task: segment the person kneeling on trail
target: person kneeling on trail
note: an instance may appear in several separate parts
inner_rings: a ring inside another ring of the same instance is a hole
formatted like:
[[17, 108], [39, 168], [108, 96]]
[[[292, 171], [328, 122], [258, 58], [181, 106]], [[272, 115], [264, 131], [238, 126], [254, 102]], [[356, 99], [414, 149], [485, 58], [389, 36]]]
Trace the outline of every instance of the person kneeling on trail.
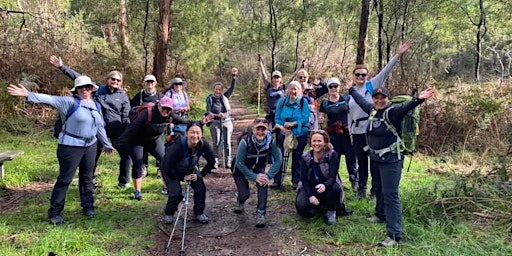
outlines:
[[[206, 195], [206, 189], [203, 177], [210, 173], [214, 166], [215, 160], [211, 146], [207, 141], [203, 140], [203, 132], [201, 124], [197, 123], [187, 124], [186, 135], [176, 138], [167, 150], [162, 163], [162, 172], [168, 191], [168, 200], [164, 212], [164, 224], [172, 224], [174, 220], [174, 214], [177, 210], [180, 202], [183, 198], [180, 181], [184, 181], [189, 182], [194, 192], [194, 213], [198, 221], [204, 224], [209, 223], [209, 218], [204, 214]], [[199, 173], [198, 168], [198, 161], [201, 156], [208, 160], [206, 165]]]
[[329, 135], [323, 130], [312, 131], [309, 138], [310, 150], [302, 155], [300, 169], [300, 176], [301, 183], [297, 189], [296, 204], [297, 213], [302, 217], [307, 218], [311, 218], [326, 211], [327, 222], [330, 226], [336, 223], [336, 215], [347, 215], [350, 213], [345, 209], [343, 185], [338, 173], [339, 165], [339, 157], [330, 144]]
[[[267, 205], [268, 185], [268, 181], [274, 177], [280, 168], [282, 160], [281, 152], [272, 135], [269, 129], [269, 121], [263, 118], [256, 118], [252, 125], [252, 131], [242, 137], [239, 144], [236, 157], [236, 164], [233, 171], [233, 176], [238, 192], [237, 202], [234, 211], [236, 213], [242, 213], [244, 210], [244, 204], [250, 196], [250, 190], [248, 180], [255, 181], [256, 183], [258, 197], [257, 208], [257, 222], [256, 227], [261, 228], [265, 226], [265, 217]], [[269, 171], [265, 174], [265, 168], [268, 162], [268, 157], [272, 157], [273, 161], [272, 166]]]
[[367, 219], [373, 223], [379, 223], [386, 222], [387, 236], [384, 241], [380, 242], [379, 246], [387, 247], [396, 245], [400, 242], [402, 234], [402, 209], [399, 194], [399, 187], [404, 159], [399, 135], [402, 134], [402, 120], [409, 112], [427, 99], [435, 95], [435, 89], [429, 88], [421, 92], [418, 97], [414, 97], [411, 101], [400, 105], [395, 105], [391, 103], [391, 96], [389, 90], [384, 87], [377, 88], [372, 95], [372, 103], [367, 102], [364, 97], [358, 94], [355, 87], [350, 87], [349, 94], [353, 97], [355, 101], [369, 116], [369, 123], [366, 134], [368, 143], [371, 165], [376, 167], [376, 176], [372, 178], [377, 180], [375, 215]]

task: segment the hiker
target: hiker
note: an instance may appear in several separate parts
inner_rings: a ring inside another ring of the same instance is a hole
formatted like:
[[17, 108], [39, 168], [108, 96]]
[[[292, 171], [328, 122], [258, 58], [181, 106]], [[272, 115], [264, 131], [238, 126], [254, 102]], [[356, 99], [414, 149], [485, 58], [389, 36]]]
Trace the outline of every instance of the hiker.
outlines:
[[[244, 205], [250, 196], [250, 189], [248, 180], [256, 182], [257, 194], [257, 228], [262, 228], [266, 225], [265, 218], [267, 206], [268, 188], [268, 181], [274, 177], [281, 167], [282, 159], [281, 152], [269, 129], [269, 121], [263, 118], [256, 118], [252, 124], [251, 132], [243, 136], [240, 141], [237, 151], [236, 160], [236, 165], [233, 172], [233, 176], [238, 192], [237, 201], [234, 211], [236, 213], [242, 213], [244, 210]], [[273, 158], [272, 165], [268, 172], [265, 171], [269, 156]]]
[[317, 130], [310, 133], [309, 144], [311, 149], [302, 155], [300, 163], [300, 177], [301, 183], [297, 189], [296, 204], [297, 213], [304, 218], [311, 218], [318, 214], [325, 214], [327, 220], [327, 224], [332, 225], [336, 223], [336, 215], [338, 210], [341, 216], [345, 210], [343, 185], [338, 173], [339, 165], [339, 157], [336, 152], [332, 148], [328, 133], [322, 130]]
[[[294, 142], [292, 146], [287, 148], [287, 152], [292, 152], [292, 184], [294, 189], [296, 189], [300, 180], [299, 172], [300, 170], [300, 158], [307, 143], [309, 130], [309, 116], [310, 110], [308, 104], [302, 95], [302, 88], [299, 82], [293, 80], [288, 87], [287, 92], [287, 96], [279, 101], [276, 111], [276, 124], [274, 130], [279, 131], [276, 135], [278, 144], [283, 154], [283, 158], [287, 158], [288, 156], [285, 150], [284, 146], [290, 144], [285, 142], [287, 137]], [[282, 172], [287, 168], [285, 159], [283, 159], [283, 164], [282, 168], [274, 178], [274, 183], [270, 186], [272, 188], [283, 189], [284, 183]]]
[[297, 78], [303, 89], [303, 97], [307, 99], [309, 104], [310, 110], [310, 115], [309, 120], [310, 126], [310, 130], [318, 130], [318, 109], [316, 100], [327, 93], [328, 93], [328, 89], [326, 83], [319, 82], [318, 84], [309, 83], [309, 76], [308, 72], [304, 69], [297, 70]]
[[[124, 131], [130, 122], [129, 118], [130, 104], [128, 97], [122, 87], [122, 74], [117, 71], [111, 71], [106, 78], [107, 85], [99, 85], [99, 87], [94, 94], [94, 100], [100, 104], [103, 118], [105, 122], [105, 128], [107, 136], [114, 145], [120, 157], [119, 167], [118, 186], [120, 188], [124, 188], [129, 187], [129, 176], [131, 161], [128, 151], [124, 148], [116, 146], [115, 142]], [[61, 70], [65, 75], [74, 80], [82, 74], [64, 65], [61, 58], [54, 55], [50, 56], [50, 63]], [[98, 144], [98, 148], [95, 163], [95, 169], [101, 153], [102, 141]]]
[[[131, 111], [136, 111], [134, 108], [150, 103], [158, 103], [159, 101], [164, 95], [160, 92], [156, 90], [157, 82], [155, 75], [146, 75], [144, 78], [144, 88], [138, 93], [130, 100]], [[147, 176], [147, 170], [149, 165], [149, 161], [148, 152], [144, 149], [143, 156], [143, 161], [144, 165], [143, 170], [143, 176]], [[125, 187], [130, 188], [129, 183], [126, 183]], [[157, 162], [157, 167], [159, 164]]]
[[[358, 184], [353, 183], [352, 188], [358, 198], [365, 198], [367, 193], [368, 169], [368, 153], [363, 149], [367, 146], [366, 137], [366, 128], [368, 125], [368, 114], [364, 112], [353, 99], [349, 103], [349, 108], [348, 121], [350, 133], [352, 136], [353, 149], [357, 159], [358, 169]], [[365, 65], [356, 65], [353, 71], [353, 82], [357, 92], [365, 98], [367, 102], [372, 102], [371, 98], [372, 92], [378, 88], [383, 87], [385, 82], [393, 68], [398, 62], [402, 55], [406, 53], [412, 44], [412, 40], [408, 40], [400, 45], [395, 55], [381, 71], [374, 77], [368, 80], [369, 71]], [[375, 194], [374, 186], [378, 184], [378, 180], [374, 178], [377, 170], [370, 165], [370, 170], [372, 178], [371, 198], [373, 199]]]
[[349, 111], [348, 103], [350, 98], [349, 94], [340, 94], [341, 82], [337, 77], [332, 77], [327, 80], [327, 86], [329, 90], [329, 96], [321, 102], [319, 109], [319, 123], [323, 123], [326, 114], [327, 118], [327, 125], [325, 129], [329, 136], [332, 145], [338, 156], [345, 155], [345, 163], [349, 178], [349, 180], [352, 184], [357, 183], [357, 177], [356, 158], [352, 146], [350, 135], [348, 128], [347, 116]]
[[[143, 151], [145, 148], [156, 160], [160, 164], [165, 152], [163, 141], [161, 137], [163, 133], [167, 128], [171, 122], [175, 124], [187, 124], [195, 122], [181, 117], [172, 112], [173, 103], [171, 98], [165, 96], [160, 99], [159, 104], [152, 106], [148, 105], [148, 108], [142, 110], [134, 120], [130, 124], [124, 132], [114, 143], [119, 147], [127, 147], [133, 162], [132, 173], [132, 177], [134, 185], [134, 199], [139, 200], [143, 199], [141, 190], [142, 186], [143, 170]], [[207, 116], [200, 122], [207, 123], [211, 117]]]
[[74, 113], [66, 119], [63, 119], [63, 128], [58, 137], [57, 158], [59, 162], [59, 174], [52, 191], [48, 213], [49, 221], [56, 225], [64, 223], [62, 216], [62, 212], [64, 208], [67, 191], [72, 181], [77, 168], [79, 171], [79, 177], [78, 188], [80, 194], [81, 206], [85, 215], [90, 218], [96, 216], [93, 193], [94, 189], [93, 176], [97, 146], [97, 141], [100, 140], [104, 150], [108, 156], [112, 156], [113, 148], [107, 138], [102, 117], [96, 104], [93, 100], [92, 92], [98, 88], [88, 76], [79, 76], [74, 81], [74, 86], [70, 91], [74, 93], [74, 97], [66, 96], [54, 96], [43, 94], [30, 92], [21, 84], [17, 86], [10, 84], [8, 88], [8, 93], [14, 96], [22, 97], [26, 97], [29, 102], [48, 104], [56, 108], [61, 116], [65, 116], [78, 103], [79, 106]]
[[368, 218], [368, 222], [377, 223], [386, 222], [387, 236], [385, 240], [379, 243], [379, 246], [389, 247], [400, 243], [402, 232], [402, 221], [401, 217], [402, 211], [399, 195], [399, 186], [404, 160], [404, 156], [400, 150], [397, 150], [400, 146], [395, 135], [388, 127], [384, 118], [386, 112], [390, 124], [395, 128], [397, 135], [402, 133], [402, 120], [408, 112], [434, 95], [436, 91], [432, 88], [428, 88], [420, 93], [418, 97], [413, 98], [410, 102], [399, 105], [390, 104], [391, 98], [389, 90], [384, 87], [377, 88], [372, 95], [372, 103], [367, 102], [365, 98], [357, 92], [357, 87], [350, 87], [349, 93], [360, 106], [362, 110], [370, 116], [371, 121], [367, 128], [366, 135], [368, 139], [369, 153], [370, 160], [376, 171], [374, 179], [379, 182], [375, 185], [376, 197], [375, 216]]
[[265, 111], [267, 114], [265, 117], [269, 122], [270, 129], [271, 131], [275, 124], [275, 113], [277, 106], [277, 104], [282, 97], [283, 99], [286, 95], [285, 89], [290, 82], [295, 78], [292, 75], [285, 85], [282, 80], [282, 74], [279, 70], [274, 70], [271, 75], [272, 81], [269, 81], [264, 64], [263, 65], [262, 59], [260, 54], [256, 54], [256, 60], [258, 61], [263, 80], [266, 93], [267, 106], [265, 106]]
[[[190, 100], [187, 94], [184, 90], [185, 86], [183, 80], [177, 76], [176, 78], [172, 79], [169, 88], [166, 90], [165, 95], [173, 99], [173, 110], [176, 114], [181, 116], [188, 119], [188, 114], [190, 110]], [[175, 125], [172, 130], [172, 133], [175, 134], [179, 133], [185, 136], [186, 125]]]
[[224, 85], [220, 82], [214, 83], [212, 87], [213, 93], [207, 96], [206, 101], [206, 113], [216, 116], [210, 126], [209, 126], [212, 139], [214, 155], [215, 155], [215, 162], [214, 169], [217, 169], [219, 164], [219, 155], [218, 150], [222, 143], [224, 165], [223, 168], [231, 168], [232, 155], [231, 144], [231, 138], [233, 131], [233, 123], [230, 114], [231, 108], [229, 102], [229, 97], [233, 94], [236, 84], [238, 69], [234, 66], [232, 69], [232, 79], [231, 86], [223, 94], [223, 89]]
[[[180, 202], [183, 198], [182, 192], [181, 181], [189, 182], [194, 192], [194, 214], [199, 222], [205, 224], [209, 223], [209, 217], [204, 214], [206, 195], [206, 188], [203, 179], [212, 169], [215, 163], [214, 153], [209, 143], [203, 139], [203, 132], [201, 124], [194, 122], [187, 125], [185, 136], [179, 136], [169, 147], [164, 157], [162, 168], [162, 173], [168, 189], [168, 200], [164, 212], [164, 224], [172, 224], [174, 221], [174, 214], [177, 210]], [[200, 172], [198, 162], [200, 157], [206, 158], [207, 163]]]

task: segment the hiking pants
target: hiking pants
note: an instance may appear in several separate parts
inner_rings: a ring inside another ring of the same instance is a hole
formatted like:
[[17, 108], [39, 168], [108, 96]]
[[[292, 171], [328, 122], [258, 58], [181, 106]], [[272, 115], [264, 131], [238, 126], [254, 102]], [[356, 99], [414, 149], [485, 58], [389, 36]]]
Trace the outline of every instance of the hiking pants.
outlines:
[[143, 160], [143, 154], [146, 149], [148, 153], [155, 157], [158, 165], [161, 162], [165, 153], [165, 148], [162, 141], [161, 137], [159, 137], [155, 139], [148, 139], [142, 143], [129, 145], [130, 156], [133, 162], [132, 171], [132, 178], [137, 179], [142, 177], [142, 170], [144, 165]]
[[[168, 191], [168, 198], [167, 203], [164, 210], [164, 215], [173, 215], [177, 210], [180, 203], [184, 197], [180, 181], [171, 178], [164, 172], [162, 172]], [[193, 211], [195, 215], [200, 215], [204, 213], [206, 196], [206, 189], [205, 184], [202, 178], [201, 178], [196, 181], [191, 183], [191, 187], [194, 191], [193, 197], [194, 203]], [[190, 201], [190, 194], [189, 199]]]
[[[352, 134], [353, 144], [353, 149], [357, 159], [358, 165], [358, 170], [357, 168], [359, 183], [359, 191], [366, 191], [367, 187], [368, 175], [368, 152], [364, 151], [364, 148], [367, 144], [366, 138], [366, 134]], [[372, 178], [371, 187], [371, 192], [375, 192], [375, 185], [376, 187], [380, 181], [376, 178], [376, 169], [370, 162], [370, 173]]]
[[219, 148], [222, 142], [224, 143], [223, 147], [224, 151], [222, 152], [226, 165], [224, 168], [228, 168], [231, 164], [232, 155], [231, 144], [231, 139], [233, 131], [233, 124], [231, 120], [223, 120], [222, 135], [221, 133], [220, 120], [214, 120], [210, 126], [210, 130], [212, 138], [213, 150], [214, 155], [217, 160], [219, 157]]
[[[118, 129], [114, 129], [107, 131], [107, 136], [110, 140], [120, 157], [119, 167], [118, 184], [126, 184], [130, 183], [130, 169], [132, 162], [130, 157], [128, 148], [124, 146], [120, 147], [115, 145], [114, 141], [121, 135], [124, 129], [120, 128]], [[103, 149], [103, 145], [98, 140], [98, 146], [95, 161], [95, 168], [96, 170], [98, 160], [101, 154]]]
[[59, 144], [57, 148], [57, 158], [59, 162], [59, 175], [52, 191], [48, 213], [49, 217], [60, 215], [64, 208], [66, 196], [69, 186], [73, 180], [75, 173], [78, 167], [79, 173], [78, 172], [79, 179], [78, 189], [80, 195], [81, 205], [84, 211], [94, 207], [93, 190], [94, 192], [93, 176], [97, 146], [96, 144], [86, 147], [67, 146]]
[[351, 183], [358, 182], [358, 175], [356, 165], [356, 159], [350, 138], [350, 133], [349, 135], [348, 131], [341, 134], [334, 132], [329, 133], [330, 141], [334, 149], [340, 158], [342, 154], [345, 155], [345, 162], [347, 171], [349, 176], [349, 180]]
[[[296, 148], [288, 155], [288, 162], [291, 155], [292, 159], [292, 182], [293, 186], [297, 186], [300, 180], [300, 160], [302, 157], [303, 152], [308, 140], [309, 132], [301, 136], [296, 137], [298, 144]], [[276, 143], [278, 144], [283, 155], [283, 164], [281, 165], [285, 164], [283, 143], [285, 138], [284, 134], [278, 133], [276, 136]], [[274, 184], [279, 185], [283, 185], [282, 175], [283, 165], [274, 177]]]
[[386, 221], [387, 236], [399, 241], [401, 239], [402, 227], [402, 209], [399, 194], [399, 186], [403, 165], [403, 160], [391, 163], [384, 163], [373, 161], [370, 162], [377, 168], [377, 173], [374, 177], [375, 179], [380, 181], [376, 188], [376, 200], [375, 215], [381, 219]]
[[318, 214], [322, 214], [322, 210], [332, 211], [336, 211], [340, 203], [340, 195], [341, 190], [340, 186], [335, 182], [330, 188], [326, 188], [325, 192], [316, 196], [320, 203], [319, 206], [314, 205], [309, 202], [309, 198], [306, 194], [305, 190], [301, 188], [298, 190], [296, 198], [296, 204], [295, 204], [297, 212], [301, 217], [306, 218], [311, 218]]
[[[248, 180], [243, 176], [234, 175], [233, 177], [238, 191], [237, 202], [242, 203], [244, 203], [249, 199], [250, 195], [250, 189]], [[266, 210], [267, 206], [268, 190], [268, 186], [261, 186], [256, 183], [257, 193], [257, 210]]]

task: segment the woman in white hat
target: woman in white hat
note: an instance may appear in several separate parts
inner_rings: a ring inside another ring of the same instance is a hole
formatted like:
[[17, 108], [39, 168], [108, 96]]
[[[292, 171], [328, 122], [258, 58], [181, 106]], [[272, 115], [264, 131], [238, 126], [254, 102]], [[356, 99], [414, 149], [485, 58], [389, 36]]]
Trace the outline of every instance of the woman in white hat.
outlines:
[[76, 97], [66, 96], [55, 96], [30, 92], [23, 85], [9, 85], [8, 90], [10, 95], [22, 97], [27, 97], [28, 101], [36, 103], [44, 103], [52, 106], [56, 108], [63, 119], [63, 127], [58, 137], [57, 157], [59, 161], [59, 175], [53, 189], [50, 201], [50, 208], [47, 213], [51, 223], [58, 225], [65, 222], [61, 215], [64, 208], [65, 200], [68, 188], [72, 181], [77, 168], [79, 169], [79, 187], [81, 203], [84, 214], [88, 217], [94, 217], [96, 213], [94, 206], [94, 200], [93, 193], [94, 189], [93, 176], [98, 139], [101, 142], [103, 149], [108, 155], [112, 154], [113, 148], [107, 138], [102, 117], [97, 105], [93, 100], [92, 95], [94, 90], [98, 88], [88, 76], [79, 76], [74, 81], [74, 87], [70, 90], [76, 93]]

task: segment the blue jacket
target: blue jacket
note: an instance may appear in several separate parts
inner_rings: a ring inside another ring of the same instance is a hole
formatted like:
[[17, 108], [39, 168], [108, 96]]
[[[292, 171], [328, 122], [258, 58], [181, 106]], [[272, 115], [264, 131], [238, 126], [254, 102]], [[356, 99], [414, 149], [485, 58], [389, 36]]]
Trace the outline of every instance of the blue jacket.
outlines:
[[[276, 124], [283, 126], [285, 122], [297, 122], [297, 126], [292, 128], [292, 133], [295, 137], [299, 137], [303, 135], [308, 133], [310, 129], [309, 125], [309, 121], [310, 109], [307, 100], [301, 96], [297, 97], [297, 100], [293, 103], [289, 103], [290, 97], [288, 96], [281, 99], [277, 106], [275, 120]], [[304, 101], [301, 110], [300, 101]]]

